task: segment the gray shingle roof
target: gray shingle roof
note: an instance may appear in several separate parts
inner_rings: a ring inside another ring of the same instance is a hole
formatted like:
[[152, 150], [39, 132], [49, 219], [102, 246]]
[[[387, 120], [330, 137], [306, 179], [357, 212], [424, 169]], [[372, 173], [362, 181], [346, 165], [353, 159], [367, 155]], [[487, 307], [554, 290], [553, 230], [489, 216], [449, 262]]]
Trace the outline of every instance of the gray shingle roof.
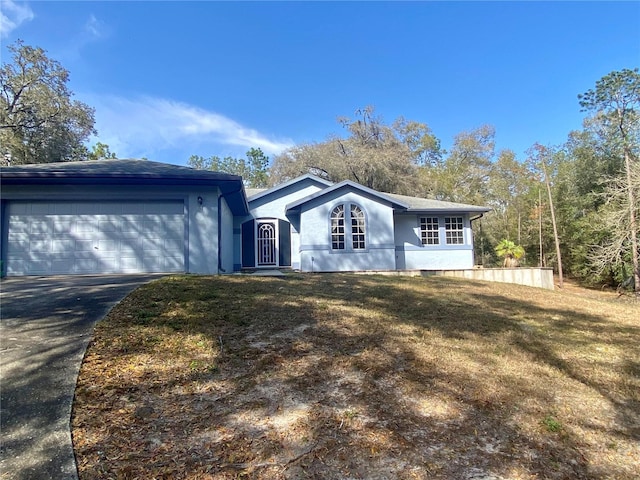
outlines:
[[163, 186], [167, 185], [198, 186], [218, 186], [234, 214], [245, 215], [249, 212], [241, 177], [225, 173], [193, 169], [188, 167], [144, 160], [126, 159], [109, 159], [105, 160], [21, 165], [0, 168], [0, 182], [4, 185], [126, 185], [134, 186], [143, 185]]
[[241, 181], [241, 177], [224, 173], [200, 170], [196, 170], [192, 168], [145, 160], [129, 159], [110, 159], [106, 160], [33, 164], [4, 167], [0, 168], [0, 174], [3, 179], [17, 178], [113, 178], [182, 179], [199, 179]]
[[397, 194], [385, 193], [386, 196], [406, 204], [409, 206], [409, 211], [457, 211], [480, 212], [487, 212], [491, 210], [489, 207], [465, 204], [424, 198], [401, 195]]

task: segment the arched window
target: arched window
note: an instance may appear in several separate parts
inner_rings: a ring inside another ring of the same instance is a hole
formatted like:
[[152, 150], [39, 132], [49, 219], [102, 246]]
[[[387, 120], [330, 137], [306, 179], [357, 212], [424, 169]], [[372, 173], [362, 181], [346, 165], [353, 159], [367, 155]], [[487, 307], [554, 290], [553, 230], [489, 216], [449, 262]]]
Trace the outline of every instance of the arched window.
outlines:
[[[366, 249], [366, 221], [364, 212], [358, 205], [352, 204], [342, 204], [337, 206], [332, 210], [331, 217], [331, 240], [332, 250], [345, 250], [349, 244], [351, 250], [362, 250]], [[345, 212], [348, 210], [351, 227], [348, 231], [345, 228]]]
[[364, 211], [358, 206], [351, 203], [350, 213], [351, 211], [351, 222], [352, 246], [354, 250], [365, 249], [365, 230], [366, 228]]
[[332, 249], [337, 250], [341, 250], [345, 249], [345, 240], [344, 209], [344, 205], [339, 205], [334, 208], [331, 214], [331, 235]]

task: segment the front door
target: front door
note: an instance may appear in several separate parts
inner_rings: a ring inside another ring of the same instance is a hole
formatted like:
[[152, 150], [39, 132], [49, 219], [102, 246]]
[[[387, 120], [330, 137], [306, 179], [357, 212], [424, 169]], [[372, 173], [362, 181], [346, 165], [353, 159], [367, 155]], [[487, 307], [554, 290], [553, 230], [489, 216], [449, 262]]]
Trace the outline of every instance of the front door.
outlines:
[[278, 262], [277, 247], [277, 225], [275, 221], [265, 221], [257, 223], [257, 266], [277, 266]]

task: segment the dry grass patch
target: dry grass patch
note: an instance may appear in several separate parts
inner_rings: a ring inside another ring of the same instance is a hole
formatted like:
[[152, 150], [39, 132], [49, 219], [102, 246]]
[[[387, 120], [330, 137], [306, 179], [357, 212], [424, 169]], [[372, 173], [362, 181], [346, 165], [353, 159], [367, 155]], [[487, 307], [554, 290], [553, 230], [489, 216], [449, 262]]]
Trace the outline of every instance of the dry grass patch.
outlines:
[[340, 478], [344, 479], [447, 478], [520, 479], [565, 478], [632, 479], [640, 470], [640, 308], [637, 303], [587, 298], [576, 294], [445, 278], [412, 278], [331, 274], [291, 275], [284, 277], [168, 277], [145, 286], [132, 293], [98, 325], [80, 372], [73, 415], [73, 438], [81, 479], [124, 478], [231, 479]]

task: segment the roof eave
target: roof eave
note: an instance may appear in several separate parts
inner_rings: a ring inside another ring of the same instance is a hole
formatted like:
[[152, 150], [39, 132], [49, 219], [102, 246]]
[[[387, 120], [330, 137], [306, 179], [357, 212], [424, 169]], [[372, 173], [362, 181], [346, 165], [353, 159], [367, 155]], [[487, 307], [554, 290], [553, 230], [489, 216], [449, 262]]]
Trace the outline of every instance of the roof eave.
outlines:
[[461, 207], [419, 208], [409, 208], [404, 211], [407, 213], [456, 213], [460, 212], [465, 213], [486, 213], [492, 210], [492, 209], [484, 207], [465, 207], [461, 206]]

